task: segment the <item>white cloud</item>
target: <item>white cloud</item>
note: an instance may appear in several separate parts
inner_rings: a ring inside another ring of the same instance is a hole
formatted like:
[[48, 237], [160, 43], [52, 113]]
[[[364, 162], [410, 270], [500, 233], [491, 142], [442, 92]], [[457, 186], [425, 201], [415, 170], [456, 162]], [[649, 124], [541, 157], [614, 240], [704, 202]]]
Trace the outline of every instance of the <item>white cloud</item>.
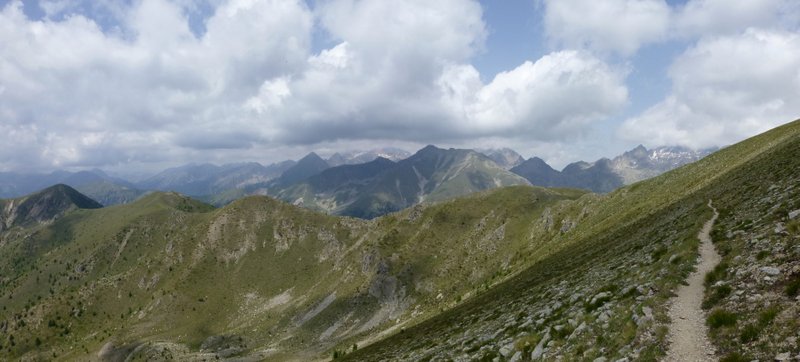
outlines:
[[[259, 127], [233, 115], [242, 100], [257, 93], [263, 80], [304, 69], [309, 50], [313, 16], [303, 1], [227, 1], [206, 21], [207, 32], [199, 39], [190, 30], [182, 7], [164, 0], [144, 0], [122, 10], [118, 31], [103, 31], [96, 21], [77, 13], [60, 13], [78, 7], [73, 1], [56, 4], [48, 9], [56, 19], [29, 20], [23, 13], [21, 2], [11, 2], [0, 11], [0, 87], [13, 90], [0, 99], [0, 112], [5, 130], [0, 137], [3, 148], [3, 168], [97, 166], [130, 161], [168, 158], [183, 152], [178, 145], [168, 143], [187, 130], [193, 130], [198, 138], [216, 137], [220, 125], [240, 130], [247, 129], [258, 139]], [[86, 143], [86, 136], [106, 133], [114, 135]], [[241, 143], [247, 148], [250, 139], [244, 138]], [[35, 152], [26, 152], [31, 141]]]
[[650, 140], [656, 144], [678, 144], [693, 147], [704, 147], [730, 144], [794, 119], [800, 116], [800, 104], [795, 100], [800, 99], [800, 35], [784, 31], [749, 29], [744, 34], [708, 37], [684, 52], [673, 64], [670, 70], [673, 88], [669, 96], [640, 115], [625, 121], [619, 131], [621, 137], [632, 140]]
[[[112, 26], [83, 13], [88, 4], [71, 1], [51, 1], [45, 18], [37, 22], [26, 17], [18, 1], [0, 9], [0, 117], [0, 169], [79, 167], [213, 160], [258, 159], [302, 145], [351, 143], [372, 140], [403, 142], [460, 142], [466, 139], [493, 137], [547, 141], [569, 139], [595, 122], [620, 110], [627, 102], [625, 74], [584, 51], [557, 51], [498, 75], [486, 84], [469, 61], [483, 50], [487, 32], [480, 4], [472, 0], [415, 1], [375, 0], [322, 0], [313, 11], [301, 0], [232, 0], [220, 2], [204, 22], [205, 32], [192, 32], [187, 14], [196, 10], [186, 1], [144, 0], [122, 7], [100, 2], [104, 13], [116, 19]], [[310, 50], [313, 31], [325, 32], [336, 45], [312, 55]]]
[[603, 62], [587, 53], [572, 51], [550, 53], [533, 63], [528, 61], [512, 70], [498, 74], [488, 85], [481, 84], [476, 70], [470, 66], [461, 66], [450, 69], [440, 81], [445, 102], [454, 114], [454, 119], [464, 120], [462, 128], [465, 132], [482, 136], [491, 135], [515, 136], [538, 140], [549, 140], [564, 139], [584, 132], [591, 123], [618, 112], [627, 102], [627, 89], [624, 84], [624, 74], [611, 68]]
[[749, 27], [772, 28], [790, 28], [800, 23], [800, 3], [794, 0], [757, 0], [741, 1], [719, 0], [690, 0], [685, 4], [676, 8], [673, 27], [675, 34], [692, 37], [719, 34], [737, 34]]
[[544, 25], [547, 36], [558, 45], [575, 48], [586, 48], [605, 53], [613, 52], [628, 56], [636, 52], [642, 45], [664, 39], [667, 35], [670, 23], [671, 10], [664, 0], [542, 0], [544, 4]]
[[[388, 6], [389, 2], [346, 2], [329, 6], [355, 16], [351, 19], [334, 18], [346, 25], [346, 29], [333, 29], [332, 34], [341, 34], [343, 42], [309, 58], [309, 69], [276, 88], [274, 81], [265, 81], [259, 96], [247, 102], [259, 117], [271, 117], [277, 125], [275, 138], [289, 142], [308, 143], [340, 139], [389, 138], [421, 142], [443, 142], [469, 138], [498, 136], [542, 140], [574, 138], [594, 122], [620, 110], [628, 102], [623, 74], [585, 52], [569, 51], [551, 53], [535, 62], [526, 62], [512, 70], [498, 74], [489, 84], [483, 84], [479, 73], [473, 66], [463, 62], [471, 50], [481, 46], [474, 40], [483, 37], [479, 11], [458, 15], [443, 10], [450, 8], [465, 8], [442, 3], [424, 11], [419, 3], [406, 3], [395, 11], [401, 14], [426, 14], [425, 23], [442, 24], [442, 29], [419, 30], [423, 27], [415, 20], [401, 16], [402, 22], [381, 29], [374, 21], [388, 10], [374, 8]], [[432, 47], [421, 52], [416, 44], [425, 44], [424, 39], [435, 38], [440, 33], [458, 43]], [[370, 41], [374, 38], [388, 41], [377, 49]], [[416, 38], [393, 36], [417, 32]], [[470, 38], [462, 36], [469, 31], [475, 32]], [[438, 13], [444, 19], [432, 19]], [[353, 29], [359, 29], [370, 34], [363, 34]]]

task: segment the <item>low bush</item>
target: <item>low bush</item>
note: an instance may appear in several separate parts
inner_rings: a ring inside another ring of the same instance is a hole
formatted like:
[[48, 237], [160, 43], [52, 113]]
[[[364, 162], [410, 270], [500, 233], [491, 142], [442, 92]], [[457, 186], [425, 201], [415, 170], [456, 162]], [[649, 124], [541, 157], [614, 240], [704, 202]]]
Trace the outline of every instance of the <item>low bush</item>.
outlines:
[[715, 329], [722, 327], [726, 327], [735, 325], [739, 316], [735, 314], [722, 309], [716, 309], [710, 313], [707, 319], [707, 323], [710, 328]]
[[786, 295], [790, 297], [794, 297], [798, 295], [798, 292], [800, 292], [800, 275], [795, 275], [792, 280], [789, 281], [785, 287], [784, 291]]
[[703, 309], [709, 309], [717, 305], [720, 301], [729, 296], [732, 291], [731, 287], [727, 285], [722, 285], [717, 287], [713, 287], [711, 292], [705, 300], [703, 301], [702, 306]]
[[720, 362], [747, 362], [751, 361], [751, 359], [745, 357], [738, 353], [734, 352], [732, 352], [720, 359]]
[[740, 334], [740, 341], [743, 343], [748, 343], [753, 341], [757, 339], [761, 331], [757, 326], [751, 324], [744, 327]]
[[727, 274], [727, 270], [728, 266], [726, 262], [721, 262], [710, 272], [706, 274], [705, 278], [704, 283], [707, 288], [711, 286], [718, 281], [723, 279]]

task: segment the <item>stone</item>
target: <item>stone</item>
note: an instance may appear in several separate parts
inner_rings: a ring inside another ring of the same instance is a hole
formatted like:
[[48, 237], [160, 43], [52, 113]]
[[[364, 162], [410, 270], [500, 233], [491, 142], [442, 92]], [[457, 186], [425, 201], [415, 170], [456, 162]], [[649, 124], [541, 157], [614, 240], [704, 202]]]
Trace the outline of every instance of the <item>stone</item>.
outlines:
[[531, 355], [531, 360], [537, 360], [537, 359], [541, 358], [544, 353], [544, 347], [546, 342], [546, 338], [543, 338], [536, 346], [532, 352]]
[[510, 360], [510, 362], [517, 362], [522, 361], [523, 357], [523, 355], [521, 351], [517, 351], [512, 357]]
[[612, 296], [610, 292], [602, 292], [597, 294], [590, 300], [589, 304], [595, 304], [598, 300]]
[[500, 354], [507, 358], [511, 355], [514, 350], [513, 345], [514, 344], [509, 344], [500, 348], [499, 353], [500, 351]]
[[789, 219], [794, 219], [800, 216], [800, 209], [799, 209], [789, 212], [788, 215]]
[[774, 359], [776, 361], [789, 361], [791, 357], [789, 352], [784, 352], [776, 355]]
[[769, 275], [779, 275], [780, 273], [780, 269], [775, 267], [765, 266], [758, 269], [762, 272]]
[[576, 328], [575, 328], [568, 338], [568, 340], [569, 340], [574, 338], [584, 331], [587, 327], [585, 322], [583, 322]]
[[593, 362], [606, 362], [607, 360], [607, 358], [603, 357], [599, 357], [595, 359], [594, 358]]

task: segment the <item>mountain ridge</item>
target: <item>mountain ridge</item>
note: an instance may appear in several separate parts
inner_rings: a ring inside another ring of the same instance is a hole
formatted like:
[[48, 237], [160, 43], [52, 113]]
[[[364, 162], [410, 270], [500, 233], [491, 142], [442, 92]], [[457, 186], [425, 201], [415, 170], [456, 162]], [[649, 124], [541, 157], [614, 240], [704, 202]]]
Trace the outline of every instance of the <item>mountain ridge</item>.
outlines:
[[73, 188], [63, 184], [58, 184], [35, 193], [16, 199], [0, 199], [0, 232], [17, 226], [22, 227], [52, 222], [57, 218], [74, 209], [101, 209], [103, 205], [82, 194]]
[[533, 157], [524, 161], [509, 170], [524, 177], [534, 185], [549, 187], [572, 187], [584, 189], [600, 193], [608, 193], [622, 186], [627, 185], [653, 177], [670, 170], [701, 159], [712, 152], [712, 149], [694, 151], [687, 148], [674, 146], [663, 146], [649, 150], [641, 144], [633, 149], [611, 159], [601, 158], [592, 163], [582, 161], [574, 162], [565, 166], [561, 171], [555, 170], [539, 157]]

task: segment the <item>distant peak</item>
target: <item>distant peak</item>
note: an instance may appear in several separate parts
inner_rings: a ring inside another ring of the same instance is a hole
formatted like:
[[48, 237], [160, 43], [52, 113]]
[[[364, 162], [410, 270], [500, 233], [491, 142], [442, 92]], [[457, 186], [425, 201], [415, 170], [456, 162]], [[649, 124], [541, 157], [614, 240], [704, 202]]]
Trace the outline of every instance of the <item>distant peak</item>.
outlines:
[[370, 162], [375, 163], [395, 163], [395, 162], [387, 158], [381, 156], [377, 156], [373, 161]]
[[426, 152], [437, 151], [441, 150], [441, 149], [433, 145], [428, 145], [418, 151], [418, 153], [422, 152]]
[[321, 157], [314, 152], [311, 152], [298, 161], [298, 163], [303, 162], [313, 161], [316, 162], [320, 161], [325, 162]]

